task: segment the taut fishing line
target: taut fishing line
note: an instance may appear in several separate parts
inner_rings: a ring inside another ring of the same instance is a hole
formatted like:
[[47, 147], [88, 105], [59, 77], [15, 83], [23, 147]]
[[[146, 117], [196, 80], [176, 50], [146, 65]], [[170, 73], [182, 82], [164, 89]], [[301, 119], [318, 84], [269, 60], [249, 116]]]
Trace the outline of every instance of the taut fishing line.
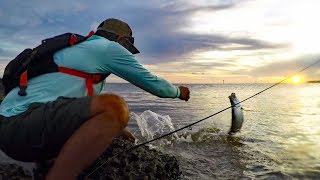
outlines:
[[215, 113], [197, 121], [188, 125], [173, 131], [166, 134], [153, 139], [137, 145], [122, 151], [118, 153], [111, 157], [100, 165], [100, 166], [95, 169], [84, 178], [85, 179], [86, 179], [95, 172], [107, 163], [112, 159], [121, 154], [127, 152], [131, 151], [140, 147], [147, 144], [163, 138], [173, 134], [177, 132], [190, 127], [205, 120], [223, 112], [235, 106], [252, 98], [276, 86], [289, 79], [298, 74], [315, 65], [320, 62], [320, 60], [319, 60], [293, 74], [274, 84], [255, 94], [233, 105], [223, 109]]

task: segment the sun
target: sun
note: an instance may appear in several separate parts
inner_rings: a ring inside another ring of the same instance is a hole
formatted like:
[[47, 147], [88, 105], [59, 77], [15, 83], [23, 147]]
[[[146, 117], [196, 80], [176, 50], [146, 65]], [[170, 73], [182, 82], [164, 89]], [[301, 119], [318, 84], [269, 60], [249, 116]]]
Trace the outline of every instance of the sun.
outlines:
[[295, 76], [292, 78], [292, 82], [296, 84], [299, 83], [301, 83], [302, 79], [300, 76]]

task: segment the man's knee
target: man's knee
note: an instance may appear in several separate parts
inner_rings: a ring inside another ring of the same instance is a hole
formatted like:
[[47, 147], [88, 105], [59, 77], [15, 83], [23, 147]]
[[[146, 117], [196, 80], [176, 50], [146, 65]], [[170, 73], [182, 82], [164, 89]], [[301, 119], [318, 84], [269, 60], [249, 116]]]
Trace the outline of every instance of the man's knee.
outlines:
[[91, 106], [91, 111], [93, 115], [95, 115], [103, 113], [109, 116], [111, 116], [116, 120], [120, 122], [120, 126], [123, 128], [127, 125], [129, 117], [129, 113], [128, 106], [124, 99], [121, 97], [116, 95], [108, 94], [104, 94], [106, 95], [101, 95], [93, 97], [92, 103]]

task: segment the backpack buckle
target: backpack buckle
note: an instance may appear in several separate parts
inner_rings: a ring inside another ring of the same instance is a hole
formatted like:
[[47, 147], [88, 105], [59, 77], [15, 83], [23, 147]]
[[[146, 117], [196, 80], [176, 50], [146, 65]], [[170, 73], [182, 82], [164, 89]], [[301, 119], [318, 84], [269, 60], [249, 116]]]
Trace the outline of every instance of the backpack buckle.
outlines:
[[26, 92], [27, 86], [19, 86], [20, 90], [19, 89], [18, 95], [22, 96], [26, 96], [28, 94]]
[[70, 37], [69, 42], [70, 46], [73, 46], [77, 41], [77, 36], [74, 34], [73, 33]]

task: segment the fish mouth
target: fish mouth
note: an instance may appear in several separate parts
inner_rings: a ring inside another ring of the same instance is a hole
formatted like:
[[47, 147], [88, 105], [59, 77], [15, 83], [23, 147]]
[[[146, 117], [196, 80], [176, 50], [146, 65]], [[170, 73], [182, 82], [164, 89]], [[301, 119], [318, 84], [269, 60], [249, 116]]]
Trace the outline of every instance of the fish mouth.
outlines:
[[236, 97], [235, 93], [231, 93], [231, 95], [227, 97], [230, 99], [230, 100], [236, 98]]

